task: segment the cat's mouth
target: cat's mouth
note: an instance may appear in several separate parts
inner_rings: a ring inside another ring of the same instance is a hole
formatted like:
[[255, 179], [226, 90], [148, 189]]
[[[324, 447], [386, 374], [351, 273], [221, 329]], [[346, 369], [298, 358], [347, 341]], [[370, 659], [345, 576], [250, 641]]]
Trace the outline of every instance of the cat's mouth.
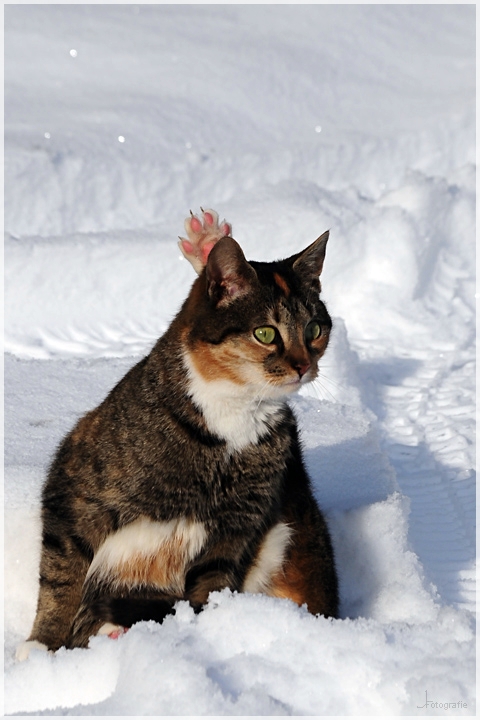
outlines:
[[299, 387], [302, 383], [302, 378], [296, 377], [298, 378], [293, 378], [287, 381], [282, 384], [283, 387]]
[[281, 390], [287, 393], [295, 392], [303, 386], [311, 382], [315, 379], [315, 376], [308, 372], [304, 375], [300, 377], [301, 376], [292, 377], [286, 380], [279, 386]]
[[288, 394], [293, 393], [300, 389], [308, 380], [304, 378], [297, 377], [286, 380], [279, 385], [277, 385], [277, 389], [283, 394]]

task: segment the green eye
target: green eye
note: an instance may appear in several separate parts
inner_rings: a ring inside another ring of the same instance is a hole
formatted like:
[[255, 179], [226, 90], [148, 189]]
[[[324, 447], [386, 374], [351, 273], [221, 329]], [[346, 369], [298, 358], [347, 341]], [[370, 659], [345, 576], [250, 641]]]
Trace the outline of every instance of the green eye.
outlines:
[[263, 327], [259, 327], [254, 330], [254, 335], [256, 339], [265, 344], [270, 344], [274, 342], [276, 334], [275, 328], [268, 326]]
[[305, 333], [305, 337], [308, 343], [315, 340], [321, 335], [321, 327], [316, 321], [312, 321], [306, 326]]

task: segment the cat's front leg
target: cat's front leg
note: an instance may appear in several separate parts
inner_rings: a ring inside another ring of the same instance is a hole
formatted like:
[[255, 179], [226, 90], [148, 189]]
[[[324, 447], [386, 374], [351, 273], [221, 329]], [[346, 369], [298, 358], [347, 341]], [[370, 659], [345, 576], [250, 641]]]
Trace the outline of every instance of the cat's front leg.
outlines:
[[166, 616], [175, 613], [174, 605], [181, 597], [164, 593], [153, 587], [144, 587], [137, 589], [125, 589], [124, 592], [105, 589], [103, 593], [87, 593], [74, 620], [71, 632], [66, 644], [67, 648], [87, 647], [91, 637], [95, 635], [108, 635], [115, 638], [120, 635], [137, 622], [152, 620], [161, 624]]
[[195, 565], [186, 573], [184, 592], [164, 589], [154, 585], [145, 585], [131, 586], [119, 584], [114, 574], [101, 583], [94, 574], [87, 576], [79, 609], [74, 619], [71, 632], [66, 643], [67, 648], [87, 647], [91, 636], [99, 634], [110, 634], [110, 628], [123, 630], [140, 621], [149, 620], [162, 623], [166, 616], [175, 613], [175, 603], [181, 600], [187, 600], [196, 612], [200, 612], [207, 601], [210, 592], [228, 587], [234, 590], [239, 588], [239, 573], [236, 562], [222, 558], [215, 559]]
[[[245, 576], [261, 542], [261, 536], [258, 527], [250, 526], [246, 521], [241, 532], [228, 532], [225, 537], [216, 539], [205, 553], [191, 566], [186, 574], [185, 583], [185, 597], [197, 613], [207, 602], [210, 593], [228, 588], [233, 591], [241, 591], [245, 582]], [[276, 566], [280, 567], [281, 562]]]
[[208, 562], [199, 564], [190, 569], [186, 576], [185, 585], [185, 596], [196, 612], [199, 612], [206, 603], [210, 592], [219, 591], [227, 587], [233, 590], [240, 590], [240, 572], [237, 563], [232, 560], [219, 558]]
[[179, 246], [182, 253], [185, 257], [192, 265], [197, 273], [200, 274], [204, 268], [207, 262], [208, 256], [216, 243], [223, 237], [231, 235], [232, 229], [230, 224], [224, 220], [219, 223], [219, 217], [216, 211], [210, 209], [206, 210], [202, 210], [203, 219], [201, 220], [190, 212], [190, 217], [186, 218], [184, 223], [188, 238], [179, 237]]

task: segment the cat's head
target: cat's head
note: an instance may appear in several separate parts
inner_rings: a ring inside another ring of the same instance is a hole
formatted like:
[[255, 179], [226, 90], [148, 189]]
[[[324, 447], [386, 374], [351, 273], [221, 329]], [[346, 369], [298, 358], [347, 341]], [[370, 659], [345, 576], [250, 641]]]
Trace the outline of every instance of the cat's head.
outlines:
[[181, 313], [185, 322], [183, 336], [190, 360], [206, 382], [223, 380], [249, 389], [253, 395], [265, 398], [278, 398], [299, 389], [301, 385], [314, 380], [317, 375], [317, 365], [327, 346], [332, 325], [327, 309], [319, 297], [321, 287], [319, 279], [322, 270], [328, 236], [327, 231], [302, 252], [280, 261], [270, 262], [247, 261], [239, 245], [233, 238], [225, 237], [218, 242], [210, 253], [206, 266], [194, 285]]

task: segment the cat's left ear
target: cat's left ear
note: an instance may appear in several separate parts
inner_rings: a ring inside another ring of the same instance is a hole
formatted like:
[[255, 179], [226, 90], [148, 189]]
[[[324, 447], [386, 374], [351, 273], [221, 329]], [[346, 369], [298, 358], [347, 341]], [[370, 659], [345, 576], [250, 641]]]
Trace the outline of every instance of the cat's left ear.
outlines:
[[206, 266], [207, 288], [208, 293], [217, 306], [228, 304], [232, 301], [248, 293], [257, 281], [257, 276], [253, 267], [249, 264], [237, 242], [232, 237], [224, 237], [215, 245], [209, 255]]
[[327, 243], [329, 236], [329, 231], [327, 230], [313, 243], [297, 256], [293, 263], [293, 270], [299, 275], [307, 280], [319, 277], [322, 271], [325, 257]]

